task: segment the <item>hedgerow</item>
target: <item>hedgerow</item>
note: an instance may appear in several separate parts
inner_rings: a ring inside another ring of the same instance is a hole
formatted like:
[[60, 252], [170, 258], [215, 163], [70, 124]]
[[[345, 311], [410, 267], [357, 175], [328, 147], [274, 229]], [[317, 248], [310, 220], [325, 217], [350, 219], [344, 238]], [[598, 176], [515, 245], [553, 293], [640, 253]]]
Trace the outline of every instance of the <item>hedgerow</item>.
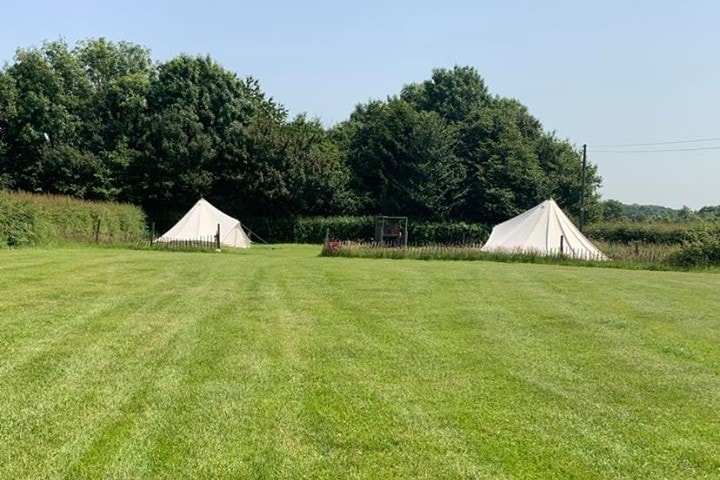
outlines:
[[81, 200], [66, 196], [46, 195], [0, 191], [0, 247], [6, 246], [42, 245], [73, 242], [85, 243], [96, 242], [133, 242], [147, 238], [146, 220], [145, 215], [140, 208], [132, 205], [107, 202], [94, 202]]
[[591, 239], [615, 243], [621, 243], [625, 244], [634, 243], [678, 245], [693, 241], [700, 235], [707, 233], [720, 237], [720, 222], [631, 222], [625, 221], [594, 224], [588, 226], [585, 230], [585, 234]]

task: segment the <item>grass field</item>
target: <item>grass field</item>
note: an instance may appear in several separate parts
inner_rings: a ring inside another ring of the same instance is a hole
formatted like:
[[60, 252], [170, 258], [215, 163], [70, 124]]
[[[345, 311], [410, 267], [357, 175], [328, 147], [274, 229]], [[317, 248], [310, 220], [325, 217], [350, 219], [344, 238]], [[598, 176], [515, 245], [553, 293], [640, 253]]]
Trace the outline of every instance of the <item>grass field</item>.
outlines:
[[319, 247], [281, 246], [238, 253], [182, 253], [91, 248], [0, 251], [0, 478], [169, 478], [720, 478], [720, 274], [635, 271], [506, 263], [318, 258]]

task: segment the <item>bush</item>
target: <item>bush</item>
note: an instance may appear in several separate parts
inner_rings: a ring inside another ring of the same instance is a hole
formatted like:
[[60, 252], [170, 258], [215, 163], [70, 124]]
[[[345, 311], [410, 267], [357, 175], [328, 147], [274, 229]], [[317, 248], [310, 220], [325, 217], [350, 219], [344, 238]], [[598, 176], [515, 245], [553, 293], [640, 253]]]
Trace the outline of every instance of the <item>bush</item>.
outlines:
[[147, 239], [147, 233], [144, 214], [140, 208], [130, 205], [105, 202], [89, 202], [65, 196], [28, 194], [0, 191], [0, 246], [15, 246], [49, 244], [67, 242], [133, 242]]
[[700, 236], [696, 239], [683, 245], [681, 249], [675, 253], [670, 258], [670, 262], [675, 265], [685, 267], [695, 267], [716, 266], [720, 265], [720, 236], [708, 234]]
[[491, 229], [488, 225], [482, 224], [476, 224], [461, 222], [444, 222], [440, 223], [424, 222], [410, 222], [408, 239], [411, 243], [418, 245], [441, 244], [467, 244], [484, 243], [489, 236]]

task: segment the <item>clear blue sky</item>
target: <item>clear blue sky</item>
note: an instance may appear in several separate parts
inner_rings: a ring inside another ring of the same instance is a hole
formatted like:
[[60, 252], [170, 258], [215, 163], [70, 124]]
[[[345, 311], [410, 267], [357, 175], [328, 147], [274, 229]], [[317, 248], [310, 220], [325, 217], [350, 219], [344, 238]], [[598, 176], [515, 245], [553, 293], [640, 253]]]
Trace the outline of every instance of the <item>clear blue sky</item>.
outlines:
[[[330, 125], [347, 118], [357, 103], [398, 93], [403, 84], [428, 79], [433, 67], [451, 67], [455, 64], [476, 66], [493, 93], [520, 99], [547, 128], [577, 145], [590, 144], [589, 159], [598, 165], [603, 179], [602, 196], [623, 201], [695, 208], [720, 204], [720, 149], [682, 152], [622, 154], [594, 153], [595, 145], [655, 142], [720, 137], [720, 2], [712, 0], [680, 2], [676, 1], [445, 1], [211, 1], [125, 0], [121, 2], [29, 0], [5, 3], [0, 14], [0, 60], [11, 61], [17, 47], [39, 46], [45, 39], [65, 38], [71, 45], [80, 39], [103, 36], [115, 41], [127, 40], [150, 48], [156, 60], [166, 60], [180, 53], [208, 54], [237, 75], [258, 77], [265, 91], [293, 113], [306, 112]], [[720, 141], [651, 147], [691, 148], [720, 146]]]

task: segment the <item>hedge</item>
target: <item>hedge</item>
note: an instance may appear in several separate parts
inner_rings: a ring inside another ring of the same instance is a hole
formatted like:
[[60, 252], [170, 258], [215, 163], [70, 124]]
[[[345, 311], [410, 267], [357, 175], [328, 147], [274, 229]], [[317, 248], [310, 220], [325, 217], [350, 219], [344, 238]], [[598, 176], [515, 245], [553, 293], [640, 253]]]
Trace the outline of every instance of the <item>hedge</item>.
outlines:
[[[243, 224], [265, 240], [272, 243], [302, 243], [319, 244], [323, 242], [328, 231], [331, 238], [339, 240], [372, 241], [375, 234], [375, 216], [339, 216], [337, 217], [299, 217], [292, 219], [279, 219], [257, 218], [243, 219]], [[460, 222], [434, 222], [414, 221], [410, 218], [408, 226], [408, 237], [410, 244], [418, 245], [437, 244], [456, 244], [485, 242], [491, 229], [488, 225]]]
[[708, 234], [720, 237], [720, 222], [615, 222], [589, 225], [584, 232], [591, 239], [608, 242], [625, 244], [636, 243], [678, 245], [694, 241], [701, 235]]
[[147, 238], [146, 220], [141, 208], [130, 205], [107, 202], [93, 202], [81, 200], [66, 196], [46, 195], [0, 191], [0, 246], [42, 245], [71, 242], [134, 242]]

